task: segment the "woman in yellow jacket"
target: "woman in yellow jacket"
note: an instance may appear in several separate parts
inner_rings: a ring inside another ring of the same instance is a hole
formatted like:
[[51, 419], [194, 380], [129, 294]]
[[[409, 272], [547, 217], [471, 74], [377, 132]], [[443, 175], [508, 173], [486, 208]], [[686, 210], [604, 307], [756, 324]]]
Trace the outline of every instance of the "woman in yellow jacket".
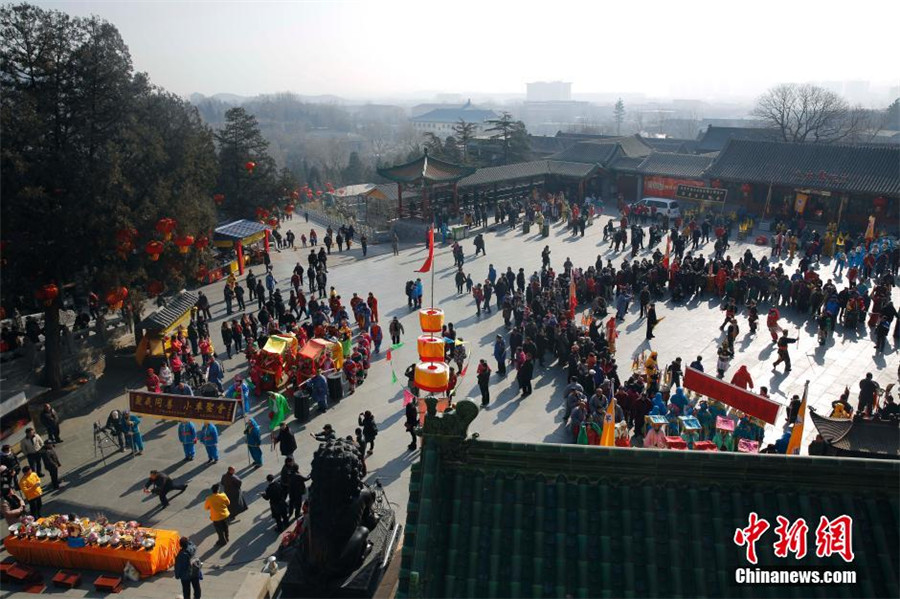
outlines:
[[210, 518], [219, 538], [217, 542], [218, 545], [225, 545], [229, 540], [229, 533], [228, 518], [230, 514], [228, 507], [230, 502], [226, 494], [220, 490], [220, 484], [214, 484], [211, 489], [211, 493], [206, 499], [204, 508], [210, 512]]
[[41, 501], [42, 491], [40, 477], [34, 472], [30, 466], [25, 466], [22, 471], [22, 477], [19, 481], [19, 487], [29, 505], [30, 515], [37, 519], [41, 517], [42, 499]]

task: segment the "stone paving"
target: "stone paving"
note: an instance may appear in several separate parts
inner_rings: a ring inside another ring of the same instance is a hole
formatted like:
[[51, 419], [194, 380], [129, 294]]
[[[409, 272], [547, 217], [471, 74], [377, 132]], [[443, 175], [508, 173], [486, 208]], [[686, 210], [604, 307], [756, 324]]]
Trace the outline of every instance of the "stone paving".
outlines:
[[[104, 464], [93, 456], [91, 422], [104, 420], [111, 409], [126, 407], [124, 388], [142, 385], [143, 371], [136, 366], [107, 372], [99, 381], [101, 395], [106, 401], [90, 413], [62, 423], [63, 489], [45, 497], [45, 513], [72, 511], [90, 515], [102, 512], [114, 519], [136, 519], [147, 525], [177, 530], [193, 538], [206, 565], [203, 595], [222, 599], [238, 596], [238, 589], [249, 572], [259, 572], [265, 557], [273, 553], [279, 541], [265, 502], [260, 497], [267, 473], [277, 473], [282, 463], [277, 453], [266, 448], [264, 468], [250, 469], [240, 423], [227, 427], [220, 436], [220, 464], [206, 466], [201, 448], [196, 461], [184, 463], [174, 424], [144, 418], [145, 455], [116, 454]], [[365, 297], [370, 290], [378, 297], [381, 322], [387, 335], [387, 323], [396, 314], [405, 327], [404, 346], [394, 352], [393, 364], [401, 383], [391, 384], [391, 370], [383, 355], [374, 357], [367, 381], [356, 393], [305, 424], [290, 420], [300, 446], [295, 454], [305, 474], [317, 443], [308, 435], [330, 422], [340, 435], [353, 435], [359, 413], [367, 408], [375, 414], [379, 430], [374, 454], [367, 459], [370, 483], [379, 478], [403, 522], [408, 498], [409, 466], [419, 455], [406, 449], [409, 438], [403, 427], [403, 370], [416, 360], [417, 315], [406, 306], [404, 283], [415, 276], [427, 253], [422, 244], [405, 247], [394, 257], [389, 245], [369, 246], [369, 257], [363, 258], [358, 244], [352, 251], [330, 254], [328, 282], [348, 301], [354, 291]], [[845, 333], [840, 326], [825, 348], [818, 347], [813, 323], [804, 324], [791, 309], [782, 309], [782, 315], [800, 327], [800, 341], [791, 347], [793, 369], [788, 375], [771, 369], [776, 354], [764, 325], [767, 306], [760, 306], [761, 331], [750, 337], [745, 316], [739, 315], [740, 333], [727, 379], [742, 364], [747, 365], [757, 387], [767, 385], [775, 399], [784, 403], [810, 380], [809, 403], [824, 414], [846, 385], [851, 387], [851, 403], [856, 404], [857, 382], [869, 371], [882, 386], [897, 381], [898, 347], [890, 337], [884, 356], [876, 356], [870, 330], [860, 327], [857, 333]], [[492, 376], [491, 405], [469, 428], [484, 438], [539, 442], [569, 442], [564, 428], [561, 389], [565, 382], [559, 367], [536, 368], [533, 395], [520, 401], [514, 377]], [[618, 359], [621, 374], [628, 372], [632, 355], [651, 348], [659, 352], [661, 366], [680, 356], [686, 364], [701, 354], [708, 371], [714, 368], [716, 349], [724, 334], [717, 330], [723, 319], [718, 300], [705, 299], [680, 306], [658, 303], [657, 314], [667, 318], [656, 328], [656, 338], [648, 343], [636, 304], [619, 328]], [[467, 260], [464, 270], [476, 281], [486, 278], [489, 263], [500, 272], [522, 266], [528, 274], [540, 267], [540, 251], [549, 244], [552, 265], [559, 270], [568, 256], [578, 268], [593, 264], [598, 253], [618, 266], [627, 254], [614, 254], [601, 240], [605, 218], [597, 220], [580, 239], [556, 224], [547, 239], [505, 228], [485, 234], [487, 256], [474, 257], [472, 235], [462, 242]], [[474, 375], [476, 361], [484, 356], [495, 367], [491, 354], [494, 336], [505, 331], [500, 313], [477, 316], [471, 295], [456, 295], [453, 262], [448, 242], [436, 248], [435, 301], [467, 343], [473, 366], [460, 385], [458, 397], [480, 398]], [[214, 545], [215, 535], [202, 505], [210, 485], [217, 481], [230, 463], [237, 467], [251, 508], [231, 527], [231, 544], [221, 549]], [[154, 467], [191, 484], [185, 493], [173, 496], [169, 509], [159, 510], [156, 498], [140, 492], [148, 473]], [[171, 572], [128, 587], [121, 597], [172, 597], [181, 591]], [[305, 265], [308, 248], [273, 253], [274, 272], [282, 289], [288, 288], [292, 268], [297, 261]], [[217, 328], [225, 314], [221, 281], [204, 289], [213, 304], [213, 339], [221, 346]], [[323, 227], [296, 217], [283, 225], [297, 234], [314, 226], [322, 240]], [[246, 370], [243, 354], [225, 361], [228, 376]], [[735, 242], [728, 253], [735, 259], [748, 247], [759, 257], [768, 249]], [[48, 592], [76, 598], [92, 594], [86, 589]], [[264, 401], [253, 410], [262, 427], [267, 426]], [[767, 427], [767, 443], [781, 435], [781, 426]], [[809, 426], [804, 433], [805, 446], [816, 434]], [[830, 267], [824, 263], [819, 273], [830, 279]], [[427, 299], [432, 291], [429, 279], [424, 279]], [[3, 589], [0, 598], [14, 595], [11, 589]], [[710, 255], [710, 243], [702, 249]], [[845, 280], [835, 279], [839, 289]], [[895, 306], [900, 296], [894, 289]]]

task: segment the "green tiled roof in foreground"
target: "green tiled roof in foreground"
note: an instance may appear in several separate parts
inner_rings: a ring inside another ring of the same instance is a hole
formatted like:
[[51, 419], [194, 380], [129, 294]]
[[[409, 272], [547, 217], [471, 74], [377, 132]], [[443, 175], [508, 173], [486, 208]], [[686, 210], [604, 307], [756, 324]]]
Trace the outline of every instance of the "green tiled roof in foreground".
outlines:
[[[420, 462], [413, 466], [398, 597], [827, 597], [898, 596], [900, 507], [900, 462], [877, 460], [611, 448], [570, 445], [511, 443], [462, 438], [477, 409], [460, 400], [456, 412], [427, 419]], [[819, 566], [858, 572], [856, 586], [740, 586], [733, 582], [736, 567], [750, 567], [733, 540], [735, 528], [746, 527], [752, 510], [772, 524], [757, 546], [760, 567]], [[822, 515], [832, 518], [845, 514], [852, 516], [854, 563], [846, 564], [838, 557], [816, 559], [815, 530]], [[775, 558], [773, 548], [777, 515], [794, 520], [803, 516], [809, 526], [807, 557], [801, 561]]]

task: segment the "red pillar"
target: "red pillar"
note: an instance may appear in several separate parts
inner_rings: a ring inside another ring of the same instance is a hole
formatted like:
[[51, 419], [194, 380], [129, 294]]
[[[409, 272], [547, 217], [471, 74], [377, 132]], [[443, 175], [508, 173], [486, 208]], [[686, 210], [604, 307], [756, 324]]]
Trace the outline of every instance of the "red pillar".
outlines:
[[458, 193], [458, 188], [456, 182], [453, 185], [453, 196], [455, 216], [459, 216]]
[[239, 275], [244, 275], [244, 263], [242, 247], [242, 242], [239, 240], [235, 242], [235, 248], [237, 256]]
[[402, 218], [402, 184], [398, 182], [398, 218]]

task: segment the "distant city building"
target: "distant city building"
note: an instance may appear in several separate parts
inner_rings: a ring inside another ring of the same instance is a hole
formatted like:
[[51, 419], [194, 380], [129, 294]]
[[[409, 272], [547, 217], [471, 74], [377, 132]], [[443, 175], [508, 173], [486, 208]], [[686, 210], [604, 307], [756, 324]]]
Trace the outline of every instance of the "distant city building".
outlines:
[[476, 134], [481, 133], [487, 128], [486, 121], [498, 119], [499, 115], [494, 110], [477, 108], [470, 101], [459, 107], [449, 107], [435, 108], [423, 114], [410, 118], [410, 122], [414, 128], [422, 134], [430, 132], [440, 137], [445, 137], [452, 134], [454, 126], [461, 120], [476, 125]]
[[571, 82], [553, 81], [551, 82], [532, 82], [526, 84], [527, 89], [526, 102], [564, 102], [571, 101]]

